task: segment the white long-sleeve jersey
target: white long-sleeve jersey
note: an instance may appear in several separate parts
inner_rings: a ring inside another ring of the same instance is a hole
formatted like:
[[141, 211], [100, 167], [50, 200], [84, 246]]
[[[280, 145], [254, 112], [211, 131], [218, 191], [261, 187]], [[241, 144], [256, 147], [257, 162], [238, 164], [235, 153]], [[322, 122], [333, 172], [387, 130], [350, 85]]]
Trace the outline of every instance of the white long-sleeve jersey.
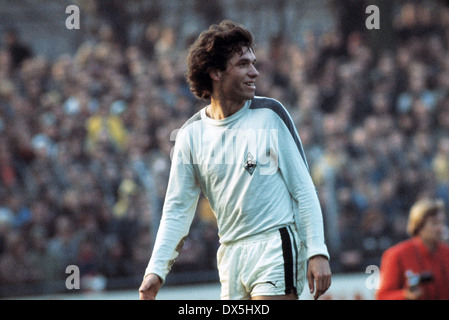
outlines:
[[220, 242], [225, 244], [266, 231], [273, 230], [292, 223], [296, 223], [301, 237], [307, 248], [307, 256], [323, 255], [329, 257], [324, 237], [322, 213], [315, 187], [310, 176], [307, 163], [298, 133], [287, 110], [276, 100], [262, 97], [256, 97], [247, 101], [243, 108], [231, 116], [221, 120], [215, 120], [208, 117], [204, 108], [187, 121], [177, 134], [172, 160], [171, 170], [164, 204], [162, 217], [152, 255], [145, 274], [155, 273], [164, 281], [187, 235], [196, 210], [198, 200], [201, 190], [206, 196], [217, 219]]

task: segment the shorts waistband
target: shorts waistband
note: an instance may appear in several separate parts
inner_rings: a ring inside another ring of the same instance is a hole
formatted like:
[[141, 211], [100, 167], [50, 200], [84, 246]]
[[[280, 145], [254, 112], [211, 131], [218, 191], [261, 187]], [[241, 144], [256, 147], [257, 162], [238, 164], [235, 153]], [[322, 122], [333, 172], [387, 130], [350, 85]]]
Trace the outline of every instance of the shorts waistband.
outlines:
[[293, 224], [288, 224], [290, 225], [279, 226], [273, 229], [270, 229], [266, 231], [252, 235], [230, 242], [224, 243], [226, 244], [220, 244], [223, 246], [242, 245], [269, 239], [273, 237], [277, 237], [280, 235], [279, 231], [284, 228], [286, 228], [292, 231], [296, 230], [296, 226]]

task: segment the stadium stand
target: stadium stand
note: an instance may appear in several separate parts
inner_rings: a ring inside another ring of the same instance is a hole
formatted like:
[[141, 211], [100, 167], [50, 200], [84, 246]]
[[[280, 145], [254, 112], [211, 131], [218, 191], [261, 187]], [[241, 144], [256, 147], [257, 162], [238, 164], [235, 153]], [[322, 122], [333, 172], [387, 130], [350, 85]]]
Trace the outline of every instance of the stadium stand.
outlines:
[[[103, 16], [72, 53], [47, 58], [22, 41], [19, 32], [15, 49], [10, 46], [4, 29], [0, 54], [0, 297], [31, 294], [45, 294], [64, 290], [65, 268], [69, 265], [79, 266], [82, 277], [97, 276], [105, 280], [105, 289], [137, 288], [150, 255], [164, 197], [176, 129], [205, 103], [193, 98], [184, 79], [187, 37], [157, 20], [147, 24], [140, 38], [136, 34], [127, 41], [118, 36], [114, 23]], [[322, 204], [334, 273], [363, 272], [368, 265], [379, 265], [381, 253], [391, 245], [405, 238], [405, 223], [410, 205], [422, 196], [438, 197], [449, 203], [449, 7], [434, 1], [398, 1], [393, 14], [393, 42], [389, 49], [379, 51], [373, 48], [368, 29], [359, 28], [343, 35], [339, 28], [304, 33], [300, 42], [290, 38], [272, 36], [271, 40], [257, 47], [258, 67], [261, 75], [257, 85], [257, 94], [275, 97], [284, 103], [291, 113], [299, 131]], [[206, 200], [202, 199], [188, 239], [173, 269], [172, 283], [216, 280], [215, 253], [218, 243], [215, 224]], [[21, 60], [16, 52], [19, 48], [24, 55]]]

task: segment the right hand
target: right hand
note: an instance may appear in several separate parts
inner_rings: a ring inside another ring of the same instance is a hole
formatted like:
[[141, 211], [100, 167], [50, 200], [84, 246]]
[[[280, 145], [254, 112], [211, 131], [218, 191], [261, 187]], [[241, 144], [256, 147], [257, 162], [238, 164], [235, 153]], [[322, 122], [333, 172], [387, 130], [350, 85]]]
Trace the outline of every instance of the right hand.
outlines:
[[144, 279], [139, 289], [139, 299], [142, 300], [155, 300], [157, 294], [159, 290], [162, 285], [162, 281], [161, 280], [157, 275], [153, 274], [148, 274]]
[[405, 299], [408, 300], [415, 300], [419, 299], [422, 295], [423, 293], [421, 288], [418, 286], [414, 287], [405, 289]]

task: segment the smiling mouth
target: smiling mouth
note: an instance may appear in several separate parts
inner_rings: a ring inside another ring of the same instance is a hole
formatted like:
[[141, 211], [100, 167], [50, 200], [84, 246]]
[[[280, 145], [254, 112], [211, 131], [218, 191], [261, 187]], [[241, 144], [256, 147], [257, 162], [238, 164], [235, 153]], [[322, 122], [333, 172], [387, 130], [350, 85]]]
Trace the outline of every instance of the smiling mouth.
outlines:
[[255, 88], [255, 83], [253, 82], [246, 82], [245, 85], [251, 88]]

